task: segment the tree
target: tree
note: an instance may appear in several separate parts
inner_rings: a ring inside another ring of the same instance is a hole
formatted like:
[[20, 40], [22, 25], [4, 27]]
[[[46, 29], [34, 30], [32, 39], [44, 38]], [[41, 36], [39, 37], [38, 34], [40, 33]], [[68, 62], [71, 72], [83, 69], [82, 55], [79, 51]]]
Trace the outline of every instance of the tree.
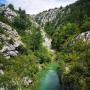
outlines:
[[39, 29], [40, 28], [37, 29], [32, 31], [32, 33], [30, 39], [29, 45], [30, 45], [32, 50], [35, 51], [35, 50], [39, 50], [42, 44], [42, 38], [41, 33]]
[[79, 29], [77, 25], [74, 23], [68, 23], [62, 27], [57, 29], [55, 33], [53, 34], [52, 39], [53, 39], [52, 42], [53, 48], [55, 48], [59, 50], [61, 47], [62, 49], [63, 44], [67, 41], [68, 41], [68, 39], [74, 35], [75, 35], [79, 33]]
[[81, 27], [81, 32], [83, 32], [90, 31], [90, 17], [89, 17], [85, 19], [84, 22]]
[[9, 4], [8, 7], [12, 10], [14, 10], [14, 6], [11, 4]]
[[27, 22], [25, 20], [20, 18], [21, 17], [17, 17], [15, 18], [14, 19], [14, 23], [13, 23], [15, 28], [16, 28], [20, 30], [25, 30], [27, 27]]

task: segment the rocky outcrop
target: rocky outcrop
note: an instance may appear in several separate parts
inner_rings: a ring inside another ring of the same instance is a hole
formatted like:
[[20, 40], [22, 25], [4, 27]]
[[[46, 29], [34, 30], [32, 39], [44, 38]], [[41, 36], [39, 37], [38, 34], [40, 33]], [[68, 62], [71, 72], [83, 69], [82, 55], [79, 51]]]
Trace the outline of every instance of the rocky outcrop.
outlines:
[[36, 15], [37, 16], [34, 16], [37, 23], [41, 24], [39, 25], [44, 25], [48, 22], [50, 22], [54, 20], [59, 12], [63, 9], [61, 8], [54, 8], [56, 9], [51, 9], [47, 11], [45, 11]]
[[6, 16], [8, 20], [12, 21], [14, 18], [15, 16], [16, 18], [17, 14], [9, 8], [6, 8], [4, 12], [5, 16], [5, 18]]
[[0, 13], [4, 14], [4, 15], [8, 20], [13, 21], [13, 19], [17, 16], [16, 12], [12, 10], [7, 6], [0, 6]]
[[17, 48], [24, 43], [21, 42], [21, 39], [16, 30], [11, 27], [12, 26], [7, 25], [4, 23], [0, 22], [0, 30], [4, 31], [2, 32], [0, 32], [0, 43], [2, 46], [0, 52], [0, 53], [9, 58], [11, 56], [17, 56], [18, 53]]
[[86, 31], [88, 32], [84, 32], [80, 34], [76, 37], [76, 40], [82, 40], [86, 42], [86, 41], [89, 42], [90, 42], [90, 31]]

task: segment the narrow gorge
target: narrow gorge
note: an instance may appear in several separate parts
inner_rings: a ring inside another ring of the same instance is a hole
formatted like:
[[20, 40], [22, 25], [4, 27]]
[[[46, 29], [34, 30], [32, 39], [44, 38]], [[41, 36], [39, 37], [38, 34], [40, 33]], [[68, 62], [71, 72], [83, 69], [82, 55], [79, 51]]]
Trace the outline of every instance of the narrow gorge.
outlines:
[[[0, 1], [0, 90], [90, 90], [90, 0], [77, 0], [73, 3], [68, 4], [65, 6], [61, 6], [57, 8], [46, 10], [37, 14], [27, 14], [27, 9], [23, 10], [22, 8], [16, 8], [16, 5], [11, 4], [10, 5], [9, 0], [5, 0], [9, 3], [6, 3], [1, 4], [1, 0]], [[27, 6], [28, 10], [32, 7], [31, 3], [30, 2], [27, 4], [25, 3], [25, 7]], [[49, 1], [36, 0], [34, 3], [43, 2], [47, 2]], [[66, 3], [71, 1], [70, 0], [66, 1], [63, 2]], [[55, 0], [51, 0], [50, 2], [56, 2]], [[59, 1], [57, 0], [58, 3], [62, 2], [64, 1]], [[16, 2], [21, 2], [21, 0], [20, 0]], [[33, 13], [36, 13], [35, 12], [33, 9]], [[48, 3], [46, 6], [48, 7]], [[38, 10], [39, 6], [36, 10]]]

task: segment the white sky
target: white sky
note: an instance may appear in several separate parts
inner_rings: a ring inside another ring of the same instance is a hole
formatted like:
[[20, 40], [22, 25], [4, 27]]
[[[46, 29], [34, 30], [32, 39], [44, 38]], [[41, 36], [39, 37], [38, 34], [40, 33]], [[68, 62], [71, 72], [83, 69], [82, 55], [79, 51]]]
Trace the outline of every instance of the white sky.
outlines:
[[67, 5], [75, 2], [76, 1], [78, 0], [7, 0], [7, 3], [10, 3], [14, 5], [16, 7], [14, 8], [22, 7], [20, 8], [25, 9], [28, 14], [36, 14], [43, 11], [48, 9], [62, 6], [66, 6]]

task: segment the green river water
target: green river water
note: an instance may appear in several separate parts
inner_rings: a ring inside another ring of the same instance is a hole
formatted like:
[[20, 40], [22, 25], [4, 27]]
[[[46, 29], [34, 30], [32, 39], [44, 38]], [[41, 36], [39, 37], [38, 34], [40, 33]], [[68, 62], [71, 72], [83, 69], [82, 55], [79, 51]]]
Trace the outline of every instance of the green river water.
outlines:
[[39, 90], [60, 90], [60, 86], [58, 74], [57, 74], [56, 70], [48, 70], [48, 71], [44, 78], [42, 79]]

